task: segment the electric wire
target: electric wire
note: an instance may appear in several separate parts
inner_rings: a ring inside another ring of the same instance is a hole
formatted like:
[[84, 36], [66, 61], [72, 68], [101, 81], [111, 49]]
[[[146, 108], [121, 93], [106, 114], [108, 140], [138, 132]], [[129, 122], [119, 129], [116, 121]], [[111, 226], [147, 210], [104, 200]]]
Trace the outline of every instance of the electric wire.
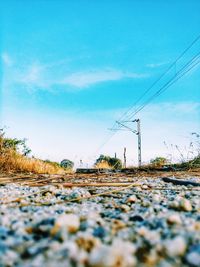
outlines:
[[[165, 91], [172, 85], [187, 73], [196, 66], [200, 63], [200, 61], [194, 62], [194, 58], [191, 60], [181, 68], [182, 69], [178, 72], [164, 85], [152, 96], [141, 106], [139, 107], [133, 112], [126, 117], [126, 120], [131, 120], [132, 116], [133, 117], [148, 105], [153, 99], [157, 97]], [[195, 61], [199, 59], [200, 59], [200, 52], [194, 57], [196, 58]]]
[[[126, 112], [123, 113], [118, 120], [119, 121], [120, 121], [136, 106], [157, 83], [169, 72], [186, 53], [193, 47], [195, 43], [197, 43], [200, 39], [200, 35], [198, 35], [192, 42], [177, 58], [166, 70], [163, 74], [161, 74], [157, 80], [148, 88], [145, 91]], [[112, 137], [116, 134], [116, 131], [114, 131], [110, 134], [109, 134], [102, 144], [98, 147], [95, 153], [95, 156], [105, 145], [105, 144], [109, 142]], [[140, 109], [136, 110], [136, 112], [132, 113], [135, 115], [142, 109], [146, 106], [143, 105]], [[116, 123], [116, 121], [111, 128], [111, 129], [115, 127]], [[158, 94], [158, 92], [155, 93], [159, 95], [162, 93]], [[169, 85], [166, 89], [170, 86], [172, 85]], [[176, 77], [177, 73], [176, 74], [174, 77]], [[183, 67], [181, 70], [183, 71]], [[178, 73], [180, 74], [180, 70]], [[147, 101], [151, 101], [150, 99]], [[193, 68], [192, 66], [191, 70]], [[180, 77], [181, 78], [183, 75]], [[166, 84], [165, 85], [166, 87]]]
[[[187, 52], [192, 47], [193, 47], [195, 43], [197, 43], [200, 39], [200, 35], [198, 35], [186, 49], [181, 53], [171, 65], [167, 68], [165, 72], [160, 75], [157, 80], [155, 80], [151, 86], [145, 90], [145, 91], [134, 103], [126, 112], [122, 114], [118, 120], [119, 121], [121, 121], [123, 117], [124, 117], [137, 105], [140, 101], [154, 86], [169, 72], [177, 63]], [[115, 122], [113, 126], [112, 129], [115, 125]]]

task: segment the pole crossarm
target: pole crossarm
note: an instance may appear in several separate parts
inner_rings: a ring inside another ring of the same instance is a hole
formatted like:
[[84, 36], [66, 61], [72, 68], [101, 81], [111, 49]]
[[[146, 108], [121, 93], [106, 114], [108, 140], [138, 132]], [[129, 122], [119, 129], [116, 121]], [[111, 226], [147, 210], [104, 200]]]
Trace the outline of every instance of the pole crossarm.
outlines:
[[116, 121], [116, 123], [130, 131], [136, 134], [137, 136], [138, 132], [139, 131], [134, 130], [122, 123], [118, 121]]
[[115, 128], [108, 128], [108, 130], [113, 131], [131, 131], [129, 129]]

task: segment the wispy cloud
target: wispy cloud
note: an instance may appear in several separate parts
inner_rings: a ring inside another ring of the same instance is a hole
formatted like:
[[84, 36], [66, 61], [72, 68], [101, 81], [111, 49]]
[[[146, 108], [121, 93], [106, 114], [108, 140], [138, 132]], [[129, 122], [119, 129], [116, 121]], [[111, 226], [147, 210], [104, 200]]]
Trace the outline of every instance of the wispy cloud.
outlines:
[[3, 62], [6, 66], [11, 67], [13, 65], [13, 61], [9, 54], [7, 52], [3, 52], [5, 53], [2, 53], [1, 57]]
[[[122, 70], [105, 67], [101, 69], [94, 69], [85, 71], [73, 72], [69, 72], [69, 66], [66, 67], [67, 70], [66, 73], [62, 66], [62, 73], [58, 73], [59, 64], [63, 64], [63, 60], [61, 63], [43, 64], [37, 61], [29, 65], [30, 66], [25, 65], [22, 67], [16, 67], [11, 69], [12, 73], [12, 83], [19, 83], [25, 86], [30, 89], [39, 88], [44, 89], [51, 90], [54, 85], [59, 85], [64, 86], [68, 89], [86, 89], [91, 86], [97, 84], [105, 82], [113, 81], [117, 81], [128, 78], [129, 79], [140, 79], [149, 77], [149, 75], [144, 73], [129, 72]], [[4, 55], [5, 59], [9, 63], [8, 57]]]
[[167, 64], [169, 62], [161, 62], [157, 63], [151, 63], [146, 65], [146, 67], [151, 68], [157, 68]]
[[115, 81], [120, 80], [126, 78], [138, 79], [143, 78], [147, 76], [146, 74], [142, 74], [134, 73], [124, 72], [120, 70], [108, 70], [104, 69], [106, 70], [102, 70], [83, 72], [78, 72], [70, 74], [61, 81], [59, 82], [62, 84], [67, 84], [75, 87], [82, 88], [88, 87], [91, 85], [104, 82], [111, 81]]
[[42, 83], [42, 72], [44, 68], [44, 67], [38, 64], [34, 64], [30, 66], [25, 73], [21, 74], [19, 78], [18, 79], [19, 82], [29, 85], [41, 85]]

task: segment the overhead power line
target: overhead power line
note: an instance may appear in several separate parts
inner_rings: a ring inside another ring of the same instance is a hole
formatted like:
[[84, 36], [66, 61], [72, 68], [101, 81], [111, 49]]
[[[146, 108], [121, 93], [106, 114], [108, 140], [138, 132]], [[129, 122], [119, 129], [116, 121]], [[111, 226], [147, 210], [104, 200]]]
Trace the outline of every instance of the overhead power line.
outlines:
[[[200, 35], [196, 37], [191, 43], [175, 60], [166, 70], [166, 71], [159, 76], [157, 80], [155, 80], [151, 86], [146, 89], [144, 93], [140, 96], [128, 110], [122, 114], [118, 120], [119, 121], [121, 121], [126, 115], [127, 114], [137, 105], [156, 84], [172, 69], [174, 68], [174, 67], [181, 58], [197, 43], [200, 39]], [[115, 122], [112, 127], [112, 129], [115, 125]]]
[[[195, 57], [182, 67], [180, 71], [175, 74], [177, 75], [175, 75], [166, 83], [157, 91], [148, 99], [147, 100], [144, 104], [136, 109], [137, 110], [133, 112], [126, 117], [127, 120], [129, 120], [134, 117], [134, 116], [148, 105], [154, 99], [160, 95], [176, 82], [185, 75], [191, 70], [195, 67], [200, 63], [200, 51]], [[196, 58], [195, 60], [193, 59]]]
[[[197, 59], [196, 57], [200, 58], [199, 57], [200, 52], [182, 67], [181, 70], [177, 72], [174, 77], [163, 86], [140, 107], [135, 111], [131, 113], [131, 118], [135, 115], [140, 111], [154, 99], [166, 90], [177, 81], [195, 67], [200, 63]], [[200, 40], [200, 35], [198, 35], [192, 42], [177, 58], [166, 70], [163, 74], [161, 74], [157, 80], [148, 88], [145, 91], [135, 102], [127, 111], [123, 113], [117, 121], [122, 121], [122, 119], [126, 117], [130, 118], [130, 114], [127, 114], [140, 102], [155, 85], [168, 73], [187, 52]], [[99, 146], [95, 153], [95, 154], [102, 149], [109, 140], [115, 135], [116, 131], [113, 132], [107, 136], [103, 143]], [[112, 129], [116, 126], [116, 121], [111, 128]], [[194, 60], [198, 62], [194, 63]]]

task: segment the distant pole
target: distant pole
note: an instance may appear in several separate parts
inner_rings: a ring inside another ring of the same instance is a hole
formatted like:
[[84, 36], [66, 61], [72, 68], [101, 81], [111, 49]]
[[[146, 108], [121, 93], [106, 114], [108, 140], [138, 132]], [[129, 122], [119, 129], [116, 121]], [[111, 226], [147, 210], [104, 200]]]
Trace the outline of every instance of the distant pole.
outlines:
[[138, 165], [140, 168], [142, 163], [141, 148], [141, 130], [140, 123], [140, 119], [135, 120], [137, 123], [137, 128], [138, 142]]
[[80, 160], [80, 167], [84, 166], [83, 165], [83, 162], [81, 158]]
[[124, 147], [124, 168], [126, 168], [126, 147]]
[[115, 151], [115, 158], [117, 158], [117, 155]]

